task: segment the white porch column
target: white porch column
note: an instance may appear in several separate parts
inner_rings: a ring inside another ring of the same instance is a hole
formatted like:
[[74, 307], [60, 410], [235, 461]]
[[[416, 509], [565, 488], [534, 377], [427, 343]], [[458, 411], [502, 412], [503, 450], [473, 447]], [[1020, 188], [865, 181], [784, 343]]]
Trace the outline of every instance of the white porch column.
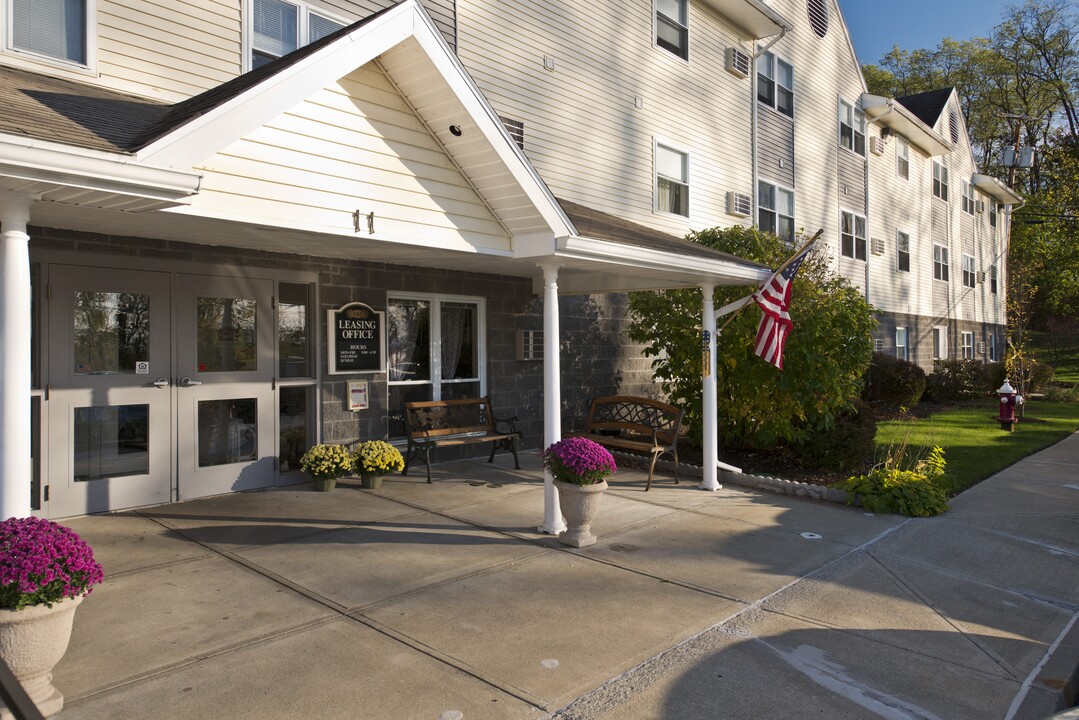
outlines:
[[0, 192], [0, 519], [29, 516], [31, 511], [30, 487], [32, 474], [31, 449], [31, 292], [27, 229], [32, 201], [30, 197]]
[[[543, 272], [544, 284], [544, 449], [561, 439], [561, 412], [559, 314], [557, 278], [559, 266], [556, 262], [539, 265]], [[553, 477], [545, 471], [544, 492], [544, 523], [537, 528], [542, 533], [557, 534], [568, 528], [559, 508], [558, 492], [553, 483]]]
[[701, 284], [703, 299], [702, 329], [706, 336], [702, 341], [702, 351], [705, 355], [705, 363], [702, 369], [703, 421], [703, 476], [700, 489], [713, 491], [722, 488], [717, 479], [718, 445], [716, 367], [716, 318], [714, 304], [714, 286], [710, 284]]

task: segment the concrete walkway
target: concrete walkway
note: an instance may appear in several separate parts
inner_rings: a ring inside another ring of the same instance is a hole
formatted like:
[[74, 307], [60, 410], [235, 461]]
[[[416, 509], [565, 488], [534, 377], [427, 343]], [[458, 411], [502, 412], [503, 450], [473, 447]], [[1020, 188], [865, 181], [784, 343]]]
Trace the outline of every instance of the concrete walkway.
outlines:
[[626, 470], [603, 499], [596, 546], [574, 551], [535, 531], [543, 516], [538, 457], [525, 454], [526, 470], [513, 471], [505, 459], [441, 465], [432, 486], [417, 478], [389, 478], [381, 491], [350, 485], [319, 494], [308, 486], [203, 499], [140, 511], [68, 521], [93, 545], [108, 578], [79, 608], [70, 649], [54, 675], [68, 702], [60, 718], [317, 718], [417, 720], [479, 720], [483, 718], [853, 718], [1034, 719], [1052, 714], [1079, 660], [1079, 438], [1077, 434], [984, 482], [955, 500], [946, 516], [922, 520], [866, 514], [861, 509], [743, 490], [731, 485], [713, 494], [661, 478], [646, 495], [643, 474]]

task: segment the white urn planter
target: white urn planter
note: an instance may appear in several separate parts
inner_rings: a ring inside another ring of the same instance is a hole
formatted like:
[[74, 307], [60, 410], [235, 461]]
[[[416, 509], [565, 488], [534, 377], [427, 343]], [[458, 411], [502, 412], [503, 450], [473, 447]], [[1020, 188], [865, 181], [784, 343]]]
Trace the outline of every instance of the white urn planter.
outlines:
[[[52, 683], [52, 670], [67, 650], [72, 630], [75, 611], [84, 598], [80, 596], [54, 603], [51, 609], [45, 605], [34, 605], [18, 610], [0, 609], [0, 655], [8, 665], [42, 715], [48, 717], [59, 713], [63, 705], [63, 696]], [[0, 702], [0, 720], [12, 720], [14, 715]]]
[[589, 485], [579, 485], [554, 479], [554, 484], [558, 491], [560, 509], [567, 523], [567, 530], [558, 535], [559, 542], [577, 548], [589, 546], [595, 543], [597, 538], [590, 530], [591, 523], [597, 515], [602, 494], [608, 487], [607, 481], [603, 481]]

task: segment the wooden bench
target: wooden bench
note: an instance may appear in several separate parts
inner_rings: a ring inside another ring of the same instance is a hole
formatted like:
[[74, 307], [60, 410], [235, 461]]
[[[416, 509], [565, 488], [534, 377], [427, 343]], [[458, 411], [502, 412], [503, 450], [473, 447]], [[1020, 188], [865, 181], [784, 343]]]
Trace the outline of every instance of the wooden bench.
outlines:
[[683, 416], [683, 410], [667, 403], [636, 396], [608, 396], [594, 399], [591, 404], [585, 431], [571, 436], [585, 437], [609, 448], [651, 453], [651, 460], [646, 491], [650, 489], [655, 465], [660, 456], [668, 454], [673, 456], [675, 463], [675, 482], [678, 483], [678, 453], [677, 444]]
[[427, 470], [427, 482], [431, 484], [430, 450], [434, 448], [488, 442], [493, 443], [488, 463], [493, 462], [496, 450], [501, 448], [510, 450], [513, 455], [516, 469], [520, 469], [518, 450], [522, 433], [515, 428], [516, 416], [509, 418], [496, 418], [489, 397], [447, 400], [407, 402], [403, 405], [408, 437], [408, 446], [402, 475], [406, 475], [414, 454], [422, 450]]

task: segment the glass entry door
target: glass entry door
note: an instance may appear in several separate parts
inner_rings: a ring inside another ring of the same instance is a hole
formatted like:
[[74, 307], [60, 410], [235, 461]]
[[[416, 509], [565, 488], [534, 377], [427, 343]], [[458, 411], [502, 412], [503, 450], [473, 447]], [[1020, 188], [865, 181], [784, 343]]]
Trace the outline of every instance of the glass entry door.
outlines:
[[178, 494], [180, 499], [272, 486], [275, 480], [274, 319], [272, 304], [273, 281], [262, 279], [212, 277], [180, 274], [177, 278], [176, 334], [178, 349], [176, 355]]
[[170, 276], [166, 273], [53, 265], [50, 269], [48, 424], [50, 516], [61, 517], [170, 501], [173, 482], [173, 428], [171, 370]]

